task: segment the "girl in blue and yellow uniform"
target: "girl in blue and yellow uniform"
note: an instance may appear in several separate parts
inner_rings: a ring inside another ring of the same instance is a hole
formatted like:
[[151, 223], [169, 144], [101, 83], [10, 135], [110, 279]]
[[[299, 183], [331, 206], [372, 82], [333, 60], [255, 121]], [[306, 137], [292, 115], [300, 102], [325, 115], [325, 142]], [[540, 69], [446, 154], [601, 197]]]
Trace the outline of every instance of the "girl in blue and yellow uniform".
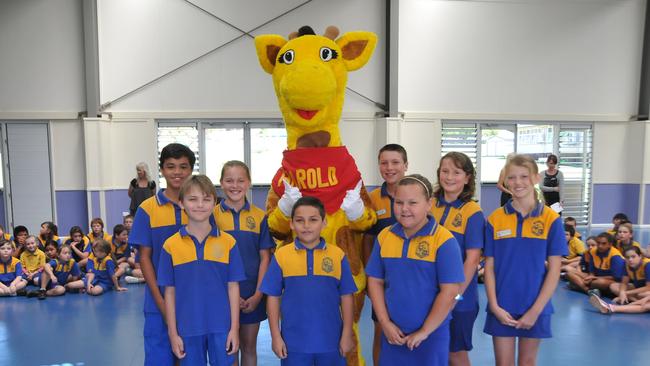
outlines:
[[621, 304], [625, 304], [641, 299], [640, 294], [646, 293], [650, 293], [650, 259], [643, 257], [641, 249], [635, 246], [626, 247], [624, 254], [626, 262], [626, 273], [623, 277], [620, 283], [616, 282], [610, 285], [610, 291], [617, 296], [613, 301]]
[[116, 266], [111, 254], [111, 247], [110, 243], [102, 239], [97, 239], [92, 244], [92, 253], [89, 257], [87, 265], [87, 274], [83, 279], [69, 283], [68, 286], [69, 289], [85, 289], [87, 294], [97, 296], [113, 289], [117, 291], [126, 291], [127, 289], [120, 286], [115, 273]]
[[58, 257], [46, 263], [44, 271], [41, 277], [40, 288], [38, 295], [38, 299], [43, 299], [47, 296], [59, 296], [64, 294], [69, 283], [73, 282], [80, 279], [81, 275], [80, 269], [72, 257], [72, 251], [69, 245], [63, 244], [58, 249]]
[[266, 303], [263, 295], [260, 291], [259, 287], [268, 267], [271, 255], [270, 251], [275, 244], [270, 234], [264, 211], [248, 202], [246, 196], [251, 184], [251, 178], [249, 168], [242, 161], [229, 161], [224, 164], [221, 173], [220, 182], [225, 198], [214, 210], [217, 226], [235, 238], [245, 268], [246, 280], [240, 282], [240, 332], [241, 366], [257, 365], [256, 348], [260, 322], [266, 319]]
[[397, 223], [382, 230], [377, 237], [366, 270], [368, 277], [368, 290], [374, 309], [383, 332], [379, 361], [379, 365], [447, 365], [450, 339], [449, 330], [450, 312], [460, 291], [464, 279], [462, 259], [459, 246], [453, 235], [428, 214], [431, 210], [433, 190], [428, 180], [420, 175], [414, 174], [401, 179], [396, 190], [394, 207]]
[[72, 251], [72, 257], [82, 269], [85, 268], [88, 257], [90, 255], [91, 249], [90, 240], [84, 234], [80, 226], [73, 226], [69, 232], [69, 237], [64, 242], [64, 244], [69, 245]]
[[450, 152], [443, 157], [437, 170], [438, 187], [436, 188], [431, 212], [437, 222], [450, 231], [459, 244], [464, 263], [465, 282], [462, 284], [460, 292], [462, 298], [458, 300], [452, 312], [452, 319], [450, 323], [450, 353], [449, 357], [450, 365], [471, 365], [467, 352], [473, 349], [472, 340], [473, 326], [479, 311], [477, 280], [476, 274], [484, 242], [485, 218], [480, 207], [473, 199], [475, 191], [475, 169], [468, 156], [459, 152]]
[[42, 222], [38, 238], [39, 242], [38, 245], [40, 250], [44, 250], [45, 246], [50, 239], [56, 242], [57, 246], [60, 246], [61, 242], [60, 238], [58, 236], [58, 229], [53, 222]]
[[568, 254], [562, 221], [557, 213], [542, 203], [534, 186], [539, 182], [538, 168], [534, 160], [526, 155], [516, 155], [506, 163], [505, 170], [506, 182], [512, 194], [512, 199], [489, 215], [485, 237], [485, 284], [488, 300], [488, 311], [484, 329], [485, 333], [492, 335], [496, 365], [515, 365], [515, 348], [518, 349], [518, 365], [535, 364], [541, 338], [551, 338], [551, 315], [554, 310], [550, 300], [559, 280], [562, 257]]

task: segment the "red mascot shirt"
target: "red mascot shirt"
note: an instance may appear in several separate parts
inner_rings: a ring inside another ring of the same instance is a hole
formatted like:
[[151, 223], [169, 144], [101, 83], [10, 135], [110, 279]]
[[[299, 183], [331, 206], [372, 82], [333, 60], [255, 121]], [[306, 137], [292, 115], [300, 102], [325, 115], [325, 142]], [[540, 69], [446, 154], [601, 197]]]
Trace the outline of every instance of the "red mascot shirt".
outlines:
[[284, 150], [283, 155], [282, 166], [275, 175], [272, 181], [273, 190], [280, 198], [284, 192], [283, 178], [288, 180], [291, 185], [299, 188], [303, 196], [313, 196], [319, 198], [323, 203], [328, 214], [332, 214], [338, 210], [348, 190], [353, 189], [362, 177], [355, 162], [345, 146], [333, 147], [301, 148], [294, 150]]

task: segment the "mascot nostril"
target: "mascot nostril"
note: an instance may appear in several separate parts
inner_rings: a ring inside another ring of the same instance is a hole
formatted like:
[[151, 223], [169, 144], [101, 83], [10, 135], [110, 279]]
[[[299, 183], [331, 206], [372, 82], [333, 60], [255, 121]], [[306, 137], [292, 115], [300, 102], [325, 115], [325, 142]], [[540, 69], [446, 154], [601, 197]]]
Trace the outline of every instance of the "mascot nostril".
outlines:
[[[327, 244], [339, 247], [346, 253], [358, 291], [354, 296], [354, 334], [356, 345], [346, 356], [348, 365], [363, 365], [358, 335], [358, 322], [363, 305], [366, 279], [361, 259], [362, 236], [377, 220], [376, 213], [371, 207], [369, 196], [362, 182], [360, 173], [353, 158], [341, 141], [339, 125], [344, 99], [348, 72], [360, 69], [369, 61], [378, 40], [374, 33], [362, 31], [347, 32], [341, 35], [336, 27], [328, 27], [324, 36], [317, 35], [309, 26], [291, 33], [288, 40], [279, 35], [262, 35], [255, 37], [255, 45], [259, 62], [264, 70], [273, 76], [273, 82], [287, 132], [287, 148], [283, 153], [282, 163], [273, 180], [267, 198], [267, 209], [269, 229], [276, 238], [290, 244], [294, 238], [289, 219], [293, 203], [302, 196], [313, 196], [319, 198], [325, 206], [327, 225], [320, 234]], [[290, 58], [284, 54], [290, 51]]]

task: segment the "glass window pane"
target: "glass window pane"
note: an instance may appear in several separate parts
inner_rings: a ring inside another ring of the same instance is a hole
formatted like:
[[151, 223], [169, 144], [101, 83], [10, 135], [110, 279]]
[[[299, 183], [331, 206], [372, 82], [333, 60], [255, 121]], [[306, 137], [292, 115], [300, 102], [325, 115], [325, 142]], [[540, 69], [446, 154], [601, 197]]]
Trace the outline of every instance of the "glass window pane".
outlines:
[[504, 167], [507, 155], [515, 150], [515, 140], [514, 127], [512, 130], [486, 126], [481, 129], [481, 151], [480, 174], [482, 183], [497, 183], [501, 169]]
[[[195, 124], [187, 126], [158, 126], [158, 158], [160, 153], [165, 146], [171, 143], [178, 143], [186, 145], [195, 153], [196, 157], [193, 174], [199, 174], [199, 158], [200, 160], [199, 147], [198, 130]], [[166, 188], [166, 181], [159, 172], [159, 188]]]
[[268, 128], [251, 128], [251, 171], [253, 184], [263, 184], [268, 185], [281, 165], [282, 157], [282, 153], [286, 148], [286, 130], [282, 127], [272, 127]]
[[236, 160], [245, 161], [244, 148], [244, 131], [242, 127], [209, 128], [205, 129], [205, 165], [206, 175], [212, 180], [215, 185], [219, 185], [219, 180], [222, 168], [224, 163], [230, 160]]
[[553, 140], [554, 136], [553, 129], [553, 125], [523, 124], [517, 124], [517, 153], [523, 154], [527, 154], [533, 157], [536, 161], [540, 172], [547, 169], [546, 162], [548, 155], [553, 154]]

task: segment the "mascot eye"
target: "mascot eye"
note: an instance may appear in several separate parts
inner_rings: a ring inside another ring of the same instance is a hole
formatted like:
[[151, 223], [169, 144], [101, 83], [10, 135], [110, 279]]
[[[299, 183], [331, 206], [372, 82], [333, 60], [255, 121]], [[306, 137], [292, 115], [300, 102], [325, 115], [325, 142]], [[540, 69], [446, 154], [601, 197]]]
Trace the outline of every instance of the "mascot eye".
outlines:
[[292, 50], [287, 50], [286, 52], [281, 55], [280, 54], [279, 61], [281, 63], [287, 64], [292, 64], [294, 60], [294, 51]]
[[325, 61], [329, 61], [337, 58], [337, 52], [334, 50], [327, 47], [322, 47], [320, 50], [320, 56], [321, 60]]

